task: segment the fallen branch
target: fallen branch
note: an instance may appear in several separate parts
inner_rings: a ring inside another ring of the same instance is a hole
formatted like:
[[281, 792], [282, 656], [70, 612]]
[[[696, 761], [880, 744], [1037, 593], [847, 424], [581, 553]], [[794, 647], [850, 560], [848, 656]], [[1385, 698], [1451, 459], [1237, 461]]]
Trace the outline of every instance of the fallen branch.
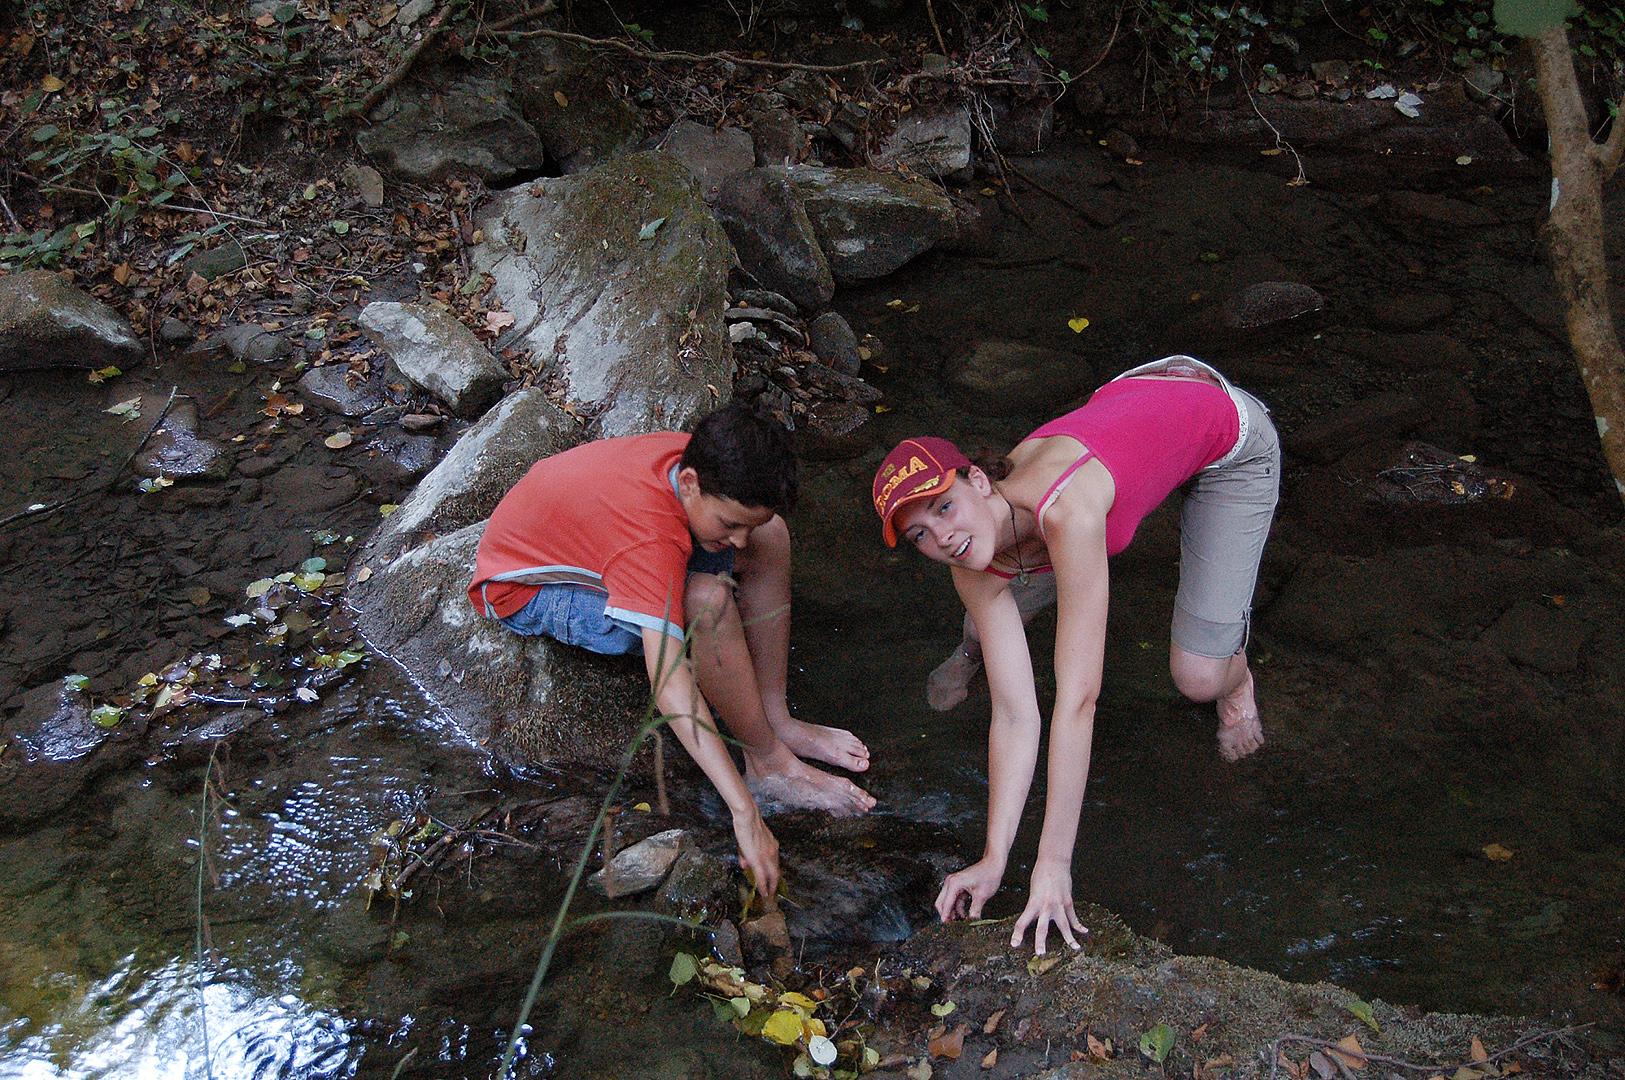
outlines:
[[724, 52], [701, 54], [682, 51], [672, 52], [651, 52], [619, 40], [593, 38], [563, 31], [544, 29], [510, 32], [504, 36], [517, 40], [545, 37], [566, 41], [589, 47], [615, 49], [642, 60], [666, 62], [699, 63], [721, 61], [737, 65], [776, 70], [795, 70], [820, 73], [838, 73], [884, 65], [894, 62], [889, 59], [876, 59], [852, 62], [839, 65], [816, 65], [793, 62], [761, 60]]

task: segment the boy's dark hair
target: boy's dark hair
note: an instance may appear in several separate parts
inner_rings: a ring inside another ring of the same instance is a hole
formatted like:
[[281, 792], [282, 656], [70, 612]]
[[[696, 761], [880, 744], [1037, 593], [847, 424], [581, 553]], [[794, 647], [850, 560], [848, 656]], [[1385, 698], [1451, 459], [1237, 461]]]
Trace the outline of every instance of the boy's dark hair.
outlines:
[[747, 404], [731, 403], [708, 414], [698, 422], [681, 459], [681, 467], [695, 469], [702, 493], [732, 499], [747, 507], [770, 509], [781, 515], [793, 509], [798, 497], [798, 465], [790, 433], [778, 422], [758, 416]]

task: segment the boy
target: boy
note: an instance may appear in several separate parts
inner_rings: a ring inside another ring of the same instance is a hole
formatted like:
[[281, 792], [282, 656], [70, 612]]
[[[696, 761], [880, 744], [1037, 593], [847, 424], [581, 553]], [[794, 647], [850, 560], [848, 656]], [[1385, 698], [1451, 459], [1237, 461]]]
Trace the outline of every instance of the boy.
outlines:
[[[658, 707], [730, 809], [742, 863], [769, 896], [778, 884], [777, 842], [763, 822], [750, 791], [785, 802], [845, 814], [867, 812], [875, 800], [853, 783], [804, 764], [798, 754], [859, 772], [868, 768], [868, 748], [850, 732], [806, 723], [791, 716], [785, 699], [788, 665], [790, 544], [784, 518], [797, 497], [797, 466], [787, 431], [737, 404], [702, 418], [692, 435], [674, 432], [598, 440], [539, 461], [506, 495], [491, 516], [478, 551], [476, 573], [468, 592], [477, 609], [523, 635], [541, 634], [607, 655], [642, 651]], [[745, 774], [742, 779], [712, 719], [712, 708], [744, 748]], [[690, 631], [690, 658], [683, 655], [684, 627]]]

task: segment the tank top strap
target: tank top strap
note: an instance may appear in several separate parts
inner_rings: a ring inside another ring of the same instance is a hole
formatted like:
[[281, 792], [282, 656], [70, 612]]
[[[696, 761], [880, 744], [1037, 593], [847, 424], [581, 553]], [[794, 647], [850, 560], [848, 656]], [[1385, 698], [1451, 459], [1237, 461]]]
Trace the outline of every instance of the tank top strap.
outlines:
[[1047, 490], [1039, 503], [1035, 513], [1036, 524], [1040, 538], [1047, 544], [1043, 518], [1049, 507], [1064, 489], [1079, 468], [1094, 456], [1094, 452], [1085, 446], [1082, 454], [1070, 465], [1066, 468]]

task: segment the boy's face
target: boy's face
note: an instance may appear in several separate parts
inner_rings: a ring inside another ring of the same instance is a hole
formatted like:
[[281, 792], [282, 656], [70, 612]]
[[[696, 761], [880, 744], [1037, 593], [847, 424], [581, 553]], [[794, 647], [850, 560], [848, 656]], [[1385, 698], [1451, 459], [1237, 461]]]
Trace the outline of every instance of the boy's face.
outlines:
[[688, 519], [690, 532], [704, 550], [714, 553], [729, 547], [744, 549], [751, 530], [769, 522], [776, 515], [770, 508], [748, 507], [731, 498], [708, 494], [701, 490], [696, 472], [692, 468], [681, 470], [678, 475], [679, 496]]

